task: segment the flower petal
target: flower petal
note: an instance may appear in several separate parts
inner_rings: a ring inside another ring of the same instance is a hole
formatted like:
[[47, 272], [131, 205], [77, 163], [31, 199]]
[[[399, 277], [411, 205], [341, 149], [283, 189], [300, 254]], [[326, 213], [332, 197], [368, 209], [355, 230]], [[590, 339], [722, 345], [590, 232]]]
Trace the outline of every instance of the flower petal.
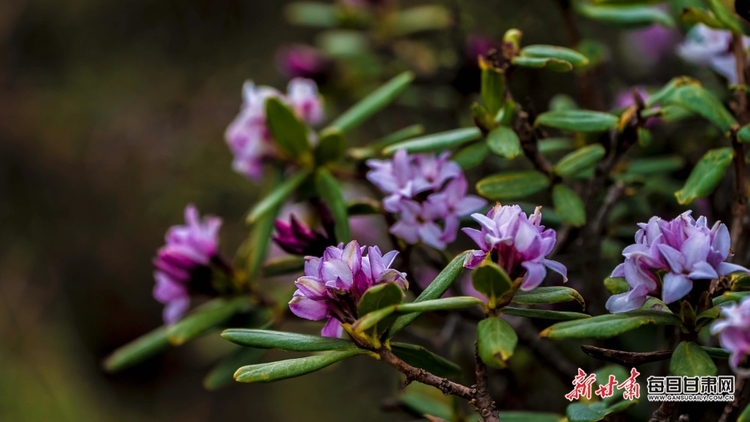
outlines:
[[693, 282], [688, 278], [685, 275], [672, 273], [668, 273], [663, 276], [663, 284], [662, 299], [666, 304], [670, 304], [686, 296], [691, 290], [693, 286]]

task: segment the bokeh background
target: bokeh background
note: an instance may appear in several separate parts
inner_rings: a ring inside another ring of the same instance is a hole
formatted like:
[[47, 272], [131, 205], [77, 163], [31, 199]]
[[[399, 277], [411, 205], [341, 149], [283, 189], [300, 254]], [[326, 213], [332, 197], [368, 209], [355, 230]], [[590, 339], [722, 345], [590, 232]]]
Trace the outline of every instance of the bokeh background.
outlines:
[[[398, 389], [398, 375], [388, 367], [358, 357], [311, 376], [268, 385], [234, 385], [214, 393], [202, 389], [202, 378], [229, 346], [214, 334], [115, 375], [104, 374], [100, 363], [108, 352], [161, 324], [161, 305], [152, 299], [152, 257], [168, 226], [181, 222], [184, 205], [194, 202], [201, 211], [223, 216], [222, 249], [231, 254], [246, 236], [243, 215], [256, 198], [256, 187], [230, 168], [231, 156], [222, 134], [239, 109], [241, 84], [246, 79], [283, 88], [287, 81], [274, 62], [279, 47], [294, 42], [311, 42], [319, 31], [289, 25], [284, 18], [285, 1], [267, 0], [66, 0], [8, 0], [0, 2], [0, 167], [0, 420], [5, 421], [327, 421], [374, 421], [415, 419], [404, 413], [383, 411], [383, 405]], [[509, 26], [524, 30], [526, 43], [566, 44], [567, 35], [555, 0], [457, 0], [440, 2], [457, 12], [456, 32], [420, 36], [444, 47], [476, 31], [498, 39]], [[405, 50], [413, 65], [427, 66], [411, 95], [369, 124], [362, 139], [410, 124], [423, 123], [429, 132], [466, 125], [471, 96], [451, 87], [462, 61], [460, 52], [446, 59], [447, 66], [433, 72], [416, 51]], [[610, 103], [618, 91], [636, 82], [656, 84], [679, 72], [681, 64], [672, 56], [655, 68], [644, 68], [621, 33], [605, 26], [580, 22], [585, 35], [610, 44], [613, 58], [600, 69], [602, 99]], [[514, 79], [516, 97], [536, 102], [543, 109], [554, 93], [578, 94], [574, 75], [529, 71]], [[519, 408], [533, 404], [562, 412], [567, 386], [527, 361], [527, 371], [540, 371], [547, 384], [519, 399]], [[321, 85], [331, 115], [362, 94], [362, 90], [329, 83]]]

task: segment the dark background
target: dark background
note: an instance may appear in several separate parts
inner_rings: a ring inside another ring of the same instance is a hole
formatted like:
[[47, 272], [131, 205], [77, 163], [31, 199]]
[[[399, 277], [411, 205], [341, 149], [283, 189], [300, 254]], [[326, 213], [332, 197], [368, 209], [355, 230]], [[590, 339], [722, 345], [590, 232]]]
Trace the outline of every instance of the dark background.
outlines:
[[[231, 254], [246, 235], [241, 217], [256, 198], [256, 187], [230, 169], [231, 155], [223, 139], [224, 130], [239, 109], [241, 83], [250, 77], [261, 84], [283, 87], [287, 81], [274, 68], [274, 52], [283, 44], [310, 40], [317, 31], [292, 27], [283, 20], [284, 0], [139, 0], [117, 1], [77, 0], [7, 0], [0, 3], [0, 279], [0, 421], [223, 421], [276, 420], [363, 421], [410, 420], [406, 414], [381, 413], [380, 404], [398, 389], [398, 375], [387, 367], [358, 357], [311, 376], [268, 385], [234, 385], [218, 392], [205, 392], [200, 383], [205, 374], [230, 345], [212, 335], [116, 375], [106, 375], [99, 364], [108, 352], [161, 324], [161, 305], [152, 299], [152, 257], [168, 226], [181, 222], [184, 204], [195, 203], [201, 211], [223, 216], [222, 249]], [[463, 11], [463, 25], [500, 38], [510, 25], [524, 30], [526, 42], [564, 43], [565, 35], [555, 2], [548, 0], [451, 1]], [[575, 93], [574, 76], [532, 72], [515, 80], [520, 95], [537, 100], [542, 109], [557, 91]], [[612, 85], [602, 87], [607, 98], [639, 76], [652, 83], [665, 79], [657, 72], [644, 74], [626, 66], [606, 67], [603, 74], [616, 77]], [[408, 124], [422, 122], [431, 131], [456, 127], [456, 113], [467, 118], [467, 108], [446, 112], [453, 120], [423, 113], [398, 117]], [[602, 26], [583, 26], [598, 39], [612, 41], [617, 52], [616, 33]], [[567, 390], [557, 379], [549, 378], [554, 390]], [[528, 401], [548, 395], [532, 393]], [[564, 403], [555, 397], [558, 413]]]

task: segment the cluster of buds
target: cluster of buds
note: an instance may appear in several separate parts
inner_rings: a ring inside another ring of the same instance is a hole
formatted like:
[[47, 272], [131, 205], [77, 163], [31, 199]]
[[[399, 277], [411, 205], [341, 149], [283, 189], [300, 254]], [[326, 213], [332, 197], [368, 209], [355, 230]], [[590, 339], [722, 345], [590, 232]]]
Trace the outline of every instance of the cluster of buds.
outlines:
[[705, 216], [694, 220], [689, 210], [672, 220], [668, 221], [653, 216], [648, 223], [639, 223], [640, 228], [635, 234], [635, 243], [622, 250], [626, 261], [616, 267], [611, 277], [624, 277], [629, 286], [629, 291], [621, 294], [613, 295], [606, 304], [607, 309], [614, 313], [624, 312], [640, 308], [647, 301], [647, 296], [661, 294], [662, 299], [667, 305], [683, 298], [692, 290], [694, 280], [711, 280], [738, 271], [749, 272], [745, 267], [725, 262], [730, 255], [730, 236], [727, 228], [723, 223], [717, 222], [709, 229]]
[[490, 259], [505, 271], [513, 281], [523, 276], [520, 289], [526, 291], [532, 290], [540, 285], [546, 276], [548, 268], [562, 275], [567, 282], [567, 268], [560, 263], [546, 258], [552, 251], [556, 242], [556, 234], [554, 230], [545, 228], [541, 223], [542, 215], [538, 206], [532, 215], [527, 216], [518, 205], [504, 206], [498, 204], [485, 215], [476, 213], [471, 217], [479, 223], [480, 230], [469, 228], [462, 229], [480, 248], [467, 255], [464, 266], [471, 269], [476, 268], [486, 259]]
[[299, 119], [308, 124], [315, 124], [320, 122], [323, 117], [322, 101], [318, 93], [317, 85], [311, 80], [296, 78], [290, 82], [285, 96], [272, 87], [263, 86], [257, 87], [250, 81], [246, 82], [243, 87], [243, 103], [240, 113], [229, 126], [226, 131], [225, 136], [234, 157], [232, 166], [234, 170], [258, 182], [263, 176], [263, 165], [266, 160], [275, 158], [278, 152], [267, 125], [265, 110], [265, 102], [270, 98], [279, 98], [291, 107]]
[[191, 293], [213, 293], [211, 285], [212, 265], [231, 272], [218, 255], [218, 232], [223, 221], [216, 217], [205, 217], [201, 222], [197, 209], [190, 204], [185, 210], [185, 225], [178, 225], [170, 228], [165, 236], [166, 243], [157, 253], [154, 262], [156, 269], [154, 276], [156, 283], [153, 292], [154, 298], [165, 305], [163, 316], [165, 322], [169, 324], [178, 320], [188, 310]]
[[356, 241], [351, 241], [345, 246], [341, 244], [327, 248], [321, 257], [307, 256], [304, 268], [304, 275], [295, 281], [297, 288], [289, 305], [292, 312], [299, 317], [311, 320], [329, 319], [320, 334], [327, 337], [340, 337], [342, 333], [341, 323], [351, 324], [358, 318], [357, 307], [362, 296], [371, 286], [387, 283], [394, 283], [406, 291], [408, 287], [406, 274], [390, 268], [398, 252], [393, 250], [383, 255], [377, 246], [373, 247], [360, 246]]
[[323, 203], [318, 203], [318, 209], [322, 225], [324, 229], [325, 233], [321, 233], [315, 230], [301, 222], [292, 214], [288, 223], [278, 218], [274, 223], [276, 233], [272, 239], [281, 249], [290, 254], [304, 256], [319, 256], [323, 254], [328, 246], [336, 245], [336, 240], [334, 222], [329, 210]]
[[404, 150], [399, 150], [391, 160], [368, 160], [367, 164], [371, 169], [366, 178], [387, 194], [383, 201], [384, 210], [399, 216], [399, 220], [390, 228], [389, 232], [411, 244], [415, 244], [420, 241], [435, 248], [442, 249], [455, 240], [459, 226], [459, 219], [486, 205], [486, 201], [476, 196], [467, 195], [468, 183], [459, 165], [448, 158], [450, 153], [446, 152], [437, 157], [433, 154], [420, 154], [410, 155]]

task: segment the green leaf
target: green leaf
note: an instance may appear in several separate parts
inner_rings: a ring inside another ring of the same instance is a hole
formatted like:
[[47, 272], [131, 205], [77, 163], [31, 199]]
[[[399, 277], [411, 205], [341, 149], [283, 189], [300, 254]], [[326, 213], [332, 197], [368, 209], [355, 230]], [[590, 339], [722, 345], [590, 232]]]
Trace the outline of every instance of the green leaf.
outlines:
[[573, 70], [573, 65], [567, 61], [551, 58], [542, 58], [523, 56], [515, 56], [512, 60], [512, 64], [519, 67], [538, 68], [546, 68], [552, 71], [559, 72], [567, 72]]
[[339, 160], [344, 155], [345, 149], [345, 144], [343, 134], [338, 130], [334, 128], [329, 128], [324, 131], [321, 134], [320, 140], [315, 150], [315, 160], [318, 165], [322, 165]]
[[347, 202], [347, 214], [350, 216], [377, 215], [382, 212], [380, 201], [370, 198], [355, 198]]
[[568, 187], [562, 184], [556, 184], [553, 189], [553, 202], [556, 213], [559, 214], [563, 221], [575, 227], [580, 227], [584, 225], [586, 221], [586, 216], [583, 202], [579, 197], [577, 193]]
[[239, 348], [226, 357], [207, 374], [203, 381], [204, 388], [210, 391], [216, 390], [226, 386], [234, 382], [234, 373], [238, 367], [255, 363], [259, 361], [266, 352], [266, 350], [253, 348]]
[[610, 278], [605, 278], [604, 282], [605, 288], [612, 294], [618, 294], [627, 292], [629, 290], [629, 286], [624, 278]]
[[736, 135], [738, 140], [741, 142], [746, 143], [750, 143], [750, 125], [745, 125], [739, 130], [738, 130]]
[[315, 180], [316, 189], [321, 198], [329, 209], [334, 221], [334, 228], [337, 241], [347, 243], [351, 238], [349, 220], [347, 212], [347, 206], [341, 188], [336, 180], [327, 168], [319, 168], [316, 173]]
[[562, 322], [551, 326], [540, 333], [540, 337], [547, 337], [553, 339], [601, 339], [614, 337], [648, 324], [667, 325], [681, 325], [681, 321], [675, 316], [669, 312], [640, 310], [624, 313], [602, 315], [580, 320]]
[[568, 405], [566, 413], [569, 422], [594, 422], [603, 420], [608, 415], [623, 411], [629, 407], [638, 403], [638, 400], [623, 400], [609, 406], [608, 402], [601, 401], [586, 403], [576, 402]]
[[543, 190], [549, 186], [550, 182], [547, 176], [537, 171], [523, 171], [519, 172], [509, 172], [490, 176], [481, 180], [476, 184], [476, 188], [479, 193], [488, 199], [500, 201], [522, 198], [533, 194]]
[[[403, 290], [396, 283], [385, 283], [370, 287], [364, 294], [360, 300], [358, 306], [358, 315], [363, 316], [375, 311], [394, 305], [400, 304], [403, 300], [404, 296]], [[371, 327], [374, 327], [373, 333], [378, 336], [395, 321], [396, 317], [394, 314], [388, 318], [384, 318]]]
[[197, 337], [222, 324], [242, 310], [250, 306], [247, 297], [238, 297], [231, 299], [218, 298], [211, 301], [194, 310], [181, 320], [167, 327], [167, 337], [170, 343], [174, 345], [181, 345]]
[[514, 316], [551, 320], [559, 320], [563, 321], [590, 318], [590, 315], [581, 313], [564, 311], [560, 311], [536, 309], [525, 308], [503, 307], [501, 313]]
[[310, 169], [305, 168], [300, 170], [297, 174], [293, 175], [277, 186], [266, 196], [253, 207], [246, 219], [247, 224], [251, 224], [264, 215], [277, 208], [309, 177], [311, 173]]
[[612, 114], [587, 110], [562, 110], [560, 111], [550, 111], [540, 114], [535, 121], [536, 126], [541, 125], [569, 131], [580, 132], [599, 132], [608, 130], [616, 127], [618, 122], [618, 117]]
[[700, 347], [710, 356], [714, 358], [723, 359], [727, 359], [730, 357], [730, 353], [726, 350], [721, 348], [704, 346]]
[[477, 142], [463, 148], [450, 158], [455, 162], [464, 170], [466, 170], [478, 166], [488, 156], [489, 148], [485, 142]]
[[414, 77], [413, 73], [409, 72], [404, 72], [394, 78], [361, 100], [334, 121], [330, 126], [338, 128], [341, 132], [346, 132], [350, 131], [358, 126], [367, 119], [388, 105], [406, 89], [412, 81]]
[[332, 29], [319, 33], [315, 42], [320, 50], [327, 56], [337, 59], [346, 60], [367, 60], [370, 53], [370, 41], [362, 31], [351, 29]]
[[475, 306], [480, 306], [485, 305], [483, 301], [475, 297], [467, 296], [457, 296], [453, 297], [450, 297], [428, 300], [417, 302], [407, 303], [396, 306], [396, 310], [401, 313], [421, 312], [425, 312], [449, 310], [460, 309]]
[[390, 25], [388, 29], [396, 36], [403, 36], [418, 32], [436, 30], [443, 30], [450, 27], [453, 23], [453, 17], [450, 10], [441, 5], [423, 5], [400, 10], [396, 12], [392, 19], [387, 23]]
[[517, 134], [510, 128], [503, 126], [498, 126], [489, 133], [486, 141], [490, 151], [497, 155], [511, 160], [522, 153], [520, 141]]
[[518, 341], [517, 335], [513, 329], [506, 321], [499, 317], [490, 317], [479, 322], [477, 329], [477, 347], [479, 356], [485, 364], [491, 367], [501, 369], [507, 367], [506, 361], [512, 356]]
[[729, 147], [710, 150], [706, 153], [695, 166], [682, 189], [674, 193], [678, 202], [682, 205], [690, 204], [694, 199], [707, 196], [717, 187], [725, 175], [728, 167], [732, 161], [735, 152]]
[[672, 104], [677, 105], [703, 117], [725, 132], [729, 132], [732, 128], [737, 126], [737, 121], [716, 96], [704, 88], [698, 85], [685, 85], [677, 89], [665, 99], [665, 104]]
[[563, 416], [551, 413], [535, 412], [513, 411], [509, 411], [505, 412], [499, 412], [498, 415], [502, 422], [567, 422]]
[[654, 7], [638, 6], [597, 6], [583, 2], [577, 2], [576, 11], [581, 15], [594, 20], [604, 23], [618, 25], [631, 28], [647, 26], [655, 24], [670, 28], [675, 26], [674, 21], [668, 13]]
[[672, 355], [670, 363], [670, 374], [677, 376], [687, 376], [691, 377], [698, 376], [716, 376], [718, 372], [716, 365], [706, 351], [696, 343], [683, 341], [677, 346]]
[[296, 2], [288, 5], [285, 10], [285, 16], [288, 22], [294, 25], [299, 25], [326, 28], [335, 27], [338, 23], [337, 8], [332, 4], [317, 2]]
[[521, 56], [526, 56], [530, 57], [555, 59], [568, 62], [574, 66], [572, 67], [579, 67], [587, 65], [589, 61], [587, 57], [577, 51], [567, 48], [549, 45], [530, 45], [523, 48], [520, 52]]
[[[454, 258], [435, 278], [423, 291], [415, 300], [414, 303], [435, 299], [441, 297], [447, 291], [463, 270], [464, 261], [469, 251], [465, 251]], [[421, 313], [414, 313], [399, 317], [389, 329], [387, 337], [391, 337], [414, 321]]]
[[539, 140], [539, 150], [542, 154], [546, 154], [554, 152], [572, 149], [574, 148], [573, 142], [571, 139], [563, 138], [547, 138]]
[[659, 157], [642, 158], [630, 161], [628, 165], [627, 173], [646, 176], [661, 173], [667, 173], [682, 169], [685, 165], [685, 161], [684, 158], [678, 155], [667, 155]]
[[561, 158], [554, 166], [554, 171], [562, 177], [567, 178], [573, 177], [586, 170], [591, 168], [605, 156], [606, 152], [604, 148], [598, 144], [586, 146], [570, 153]]
[[746, 297], [750, 296], [750, 292], [724, 292], [721, 296], [713, 298], [712, 302], [714, 306], [729, 302], [735, 302], [739, 303]]
[[718, 29], [726, 29], [724, 24], [722, 24], [719, 20], [702, 9], [695, 7], [685, 7], [680, 13], [680, 17], [682, 21], [689, 25], [701, 23], [711, 28]]
[[392, 352], [398, 357], [411, 365], [428, 371], [439, 377], [449, 377], [460, 373], [461, 369], [458, 365], [440, 356], [429, 351], [423, 347], [411, 344], [395, 342], [391, 344]]
[[735, 15], [733, 10], [729, 8], [720, 0], [706, 0], [706, 3], [718, 21], [722, 23], [724, 28], [728, 29], [737, 34], [742, 34], [743, 32], [742, 25], [739, 19]]
[[266, 119], [269, 130], [276, 144], [283, 153], [287, 156], [294, 159], [307, 155], [311, 149], [311, 145], [308, 139], [308, 127], [298, 119], [291, 108], [280, 99], [275, 97], [269, 97], [265, 103]]
[[424, 132], [424, 127], [418, 124], [403, 128], [369, 144], [367, 147], [359, 148], [352, 148], [347, 151], [348, 156], [356, 160], [363, 160], [375, 157], [379, 154], [382, 149], [388, 146], [423, 134]]
[[275, 259], [267, 263], [263, 268], [263, 274], [267, 277], [271, 277], [301, 272], [304, 268], [305, 260], [302, 256], [291, 256], [291, 255]]
[[750, 405], [746, 405], [744, 409], [738, 417], [737, 422], [750, 422]]
[[659, 90], [651, 95], [646, 100], [646, 107], [651, 107], [664, 102], [672, 97], [676, 91], [685, 86], [691, 85], [700, 86], [700, 82], [690, 77], [680, 76], [682, 77], [676, 77], [671, 80]]
[[550, 99], [549, 106], [550, 111], [575, 110], [579, 109], [578, 105], [573, 98], [568, 95], [564, 94], [558, 94]]
[[512, 289], [512, 281], [503, 269], [493, 262], [485, 261], [472, 271], [472, 284], [474, 288], [488, 299], [490, 309], [496, 308], [498, 303], [504, 295]]
[[538, 287], [530, 291], [517, 290], [511, 302], [519, 304], [549, 304], [562, 303], [576, 301], [585, 309], [585, 303], [583, 297], [574, 289], [567, 287], [558, 286]]
[[167, 331], [166, 327], [162, 326], [118, 348], [105, 359], [103, 365], [106, 372], [113, 373], [118, 372], [141, 362], [163, 351], [168, 348], [170, 344], [167, 338]]
[[[239, 280], [242, 282], [246, 282], [250, 280], [254, 280], [260, 275], [274, 228], [274, 221], [279, 212], [284, 199], [275, 204], [267, 204], [267, 208], [254, 222], [248, 237], [241, 246], [237, 254], [239, 258], [235, 266], [240, 267], [244, 266], [246, 270], [246, 278]], [[283, 172], [282, 168], [275, 167], [263, 187], [263, 195], [270, 197], [272, 193], [282, 185]], [[245, 258], [245, 263], [242, 262], [241, 258]], [[293, 187], [290, 192], [295, 189]]]
[[462, 128], [434, 134], [427, 135], [391, 145], [382, 150], [384, 154], [389, 155], [394, 153], [401, 149], [405, 149], [408, 153], [434, 152], [452, 148], [463, 144], [467, 142], [481, 138], [481, 131], [477, 128], [474, 127], [470, 128]]
[[[595, 378], [599, 384], [604, 384], [609, 380], [609, 376], [611, 375], [615, 376], [615, 380], [626, 380], [630, 375], [626, 369], [619, 365], [613, 365], [611, 364], [601, 368], [595, 372], [596, 377]], [[622, 399], [624, 391], [615, 389], [613, 392], [613, 396], [604, 398], [601, 400], [608, 405], [612, 404]]]
[[480, 57], [481, 79], [481, 96], [484, 107], [493, 119], [503, 107], [506, 95], [505, 88], [505, 76], [502, 70], [495, 68], [491, 63], [487, 63], [484, 59]]
[[280, 331], [256, 329], [226, 329], [220, 334], [223, 338], [236, 344], [243, 346], [264, 349], [276, 349], [289, 351], [308, 352], [336, 350], [347, 350], [357, 347], [352, 342], [344, 340], [311, 335], [293, 333]]
[[249, 365], [241, 367], [235, 372], [234, 377], [236, 381], [246, 383], [271, 382], [300, 376], [317, 371], [347, 358], [360, 354], [368, 353], [367, 351], [359, 349], [330, 352], [324, 354], [300, 358], [260, 364]]
[[399, 395], [399, 402], [411, 410], [420, 415], [431, 415], [446, 420], [451, 420], [453, 413], [450, 398], [446, 396], [436, 388], [434, 387], [419, 383], [411, 383], [405, 388], [403, 393]]

